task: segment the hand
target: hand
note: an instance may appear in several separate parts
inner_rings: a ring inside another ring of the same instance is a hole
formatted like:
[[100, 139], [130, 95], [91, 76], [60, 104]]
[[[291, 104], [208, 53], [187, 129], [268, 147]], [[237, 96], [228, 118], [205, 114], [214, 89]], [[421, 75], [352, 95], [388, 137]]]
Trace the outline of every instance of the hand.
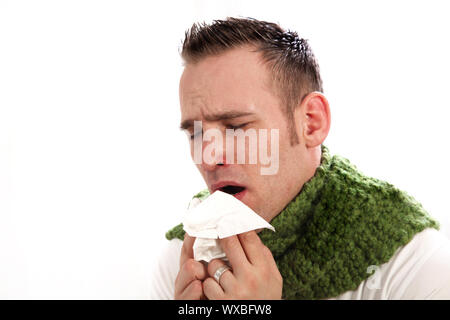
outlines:
[[203, 283], [203, 287], [204, 293], [208, 299], [236, 299], [240, 300], [259, 299], [281, 299], [282, 293], [282, 277], [277, 267], [271, 252], [261, 241], [254, 230], [237, 236], [233, 236], [219, 240], [221, 245], [227, 256], [233, 270], [228, 270], [223, 273], [220, 278], [220, 284], [212, 277], [218, 268], [225, 264], [221, 259], [213, 259], [208, 266], [208, 272], [211, 277], [207, 278]]
[[202, 281], [207, 277], [207, 269], [202, 263], [193, 259], [193, 245], [195, 238], [189, 236], [186, 232], [181, 252], [180, 261], [180, 269], [175, 282], [175, 300], [195, 300], [204, 299], [205, 297], [203, 293]]

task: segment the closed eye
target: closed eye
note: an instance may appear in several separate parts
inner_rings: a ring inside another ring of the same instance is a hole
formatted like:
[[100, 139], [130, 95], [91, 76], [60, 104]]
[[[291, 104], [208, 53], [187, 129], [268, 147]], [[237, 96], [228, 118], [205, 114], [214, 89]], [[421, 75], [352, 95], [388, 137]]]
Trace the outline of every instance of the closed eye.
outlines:
[[[230, 124], [226, 125], [227, 129], [229, 129], [236, 130], [244, 127], [250, 123], [251, 122], [246, 122], [248, 123], [245, 123], [237, 125], [232, 125]], [[194, 140], [196, 136], [197, 136], [201, 133], [203, 136], [203, 131], [202, 131], [195, 134], [189, 134], [190, 140]]]
[[227, 125], [227, 128], [230, 129], [236, 130], [237, 129], [245, 127], [245, 126], [250, 123], [242, 123], [244, 124], [236, 125]]

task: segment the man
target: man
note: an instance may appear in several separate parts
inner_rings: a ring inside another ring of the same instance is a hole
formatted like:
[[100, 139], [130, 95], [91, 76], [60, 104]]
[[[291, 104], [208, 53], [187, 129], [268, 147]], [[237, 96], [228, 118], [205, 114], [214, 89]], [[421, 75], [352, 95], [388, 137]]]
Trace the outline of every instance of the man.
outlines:
[[[307, 42], [294, 32], [286, 31], [276, 24], [258, 20], [229, 18], [209, 25], [194, 25], [186, 34], [181, 54], [186, 65], [180, 81], [181, 126], [191, 138], [191, 154], [194, 158], [195, 121], [201, 121], [203, 132], [214, 129], [224, 132], [229, 128], [279, 130], [278, 172], [267, 175], [261, 174], [262, 164], [237, 163], [233, 157], [228, 157], [226, 148], [214, 150], [212, 162], [200, 162], [197, 166], [209, 189], [193, 198], [197, 203], [218, 190], [231, 193], [275, 227], [276, 231], [253, 231], [219, 240], [232, 268], [225, 268], [222, 260], [216, 259], [207, 264], [194, 260], [192, 247], [195, 239], [184, 233], [181, 224], [168, 232], [169, 244], [159, 261], [152, 285], [152, 298], [159, 299], [423, 299], [450, 299], [450, 243], [438, 230], [438, 225], [413, 198], [386, 182], [365, 176], [345, 158], [331, 155], [323, 143], [329, 132], [331, 118], [328, 102], [324, 95], [318, 64]], [[203, 149], [211, 143], [203, 139]], [[221, 277], [214, 277], [217, 271]]]

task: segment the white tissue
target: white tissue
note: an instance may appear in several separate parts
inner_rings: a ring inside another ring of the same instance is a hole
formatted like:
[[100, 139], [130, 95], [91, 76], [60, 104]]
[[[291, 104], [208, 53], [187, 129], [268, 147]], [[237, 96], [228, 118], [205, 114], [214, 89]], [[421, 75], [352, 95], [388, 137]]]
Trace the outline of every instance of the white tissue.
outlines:
[[207, 262], [213, 259], [220, 258], [227, 261], [226, 256], [219, 243], [218, 238], [222, 239], [227, 237], [245, 232], [262, 228], [267, 228], [276, 231], [272, 226], [246, 205], [231, 195], [220, 191], [216, 191], [198, 205], [193, 208], [188, 210], [182, 222], [184, 230], [191, 236], [196, 238], [193, 247], [194, 259], [198, 261], [203, 260]]

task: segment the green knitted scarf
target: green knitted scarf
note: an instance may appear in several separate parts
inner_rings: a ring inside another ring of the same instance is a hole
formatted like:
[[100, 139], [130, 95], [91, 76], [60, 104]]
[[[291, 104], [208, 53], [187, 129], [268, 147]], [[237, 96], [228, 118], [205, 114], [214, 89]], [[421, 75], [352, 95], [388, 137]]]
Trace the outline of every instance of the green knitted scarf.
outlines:
[[[388, 262], [398, 248], [408, 243], [415, 234], [427, 228], [439, 228], [439, 223], [432, 219], [418, 202], [405, 192], [384, 181], [365, 176], [346, 159], [337, 155], [331, 156], [327, 147], [322, 145], [321, 163], [312, 178], [306, 182], [297, 196], [271, 222], [277, 232], [265, 229], [259, 233], [262, 242], [271, 250], [283, 279], [283, 299], [320, 299], [336, 297], [347, 291], [357, 289], [360, 283], [369, 277], [368, 267]], [[181, 223], [165, 234], [167, 239], [179, 238], [183, 240], [184, 232]], [[210, 194], [205, 190], [194, 196], [203, 200]]]

